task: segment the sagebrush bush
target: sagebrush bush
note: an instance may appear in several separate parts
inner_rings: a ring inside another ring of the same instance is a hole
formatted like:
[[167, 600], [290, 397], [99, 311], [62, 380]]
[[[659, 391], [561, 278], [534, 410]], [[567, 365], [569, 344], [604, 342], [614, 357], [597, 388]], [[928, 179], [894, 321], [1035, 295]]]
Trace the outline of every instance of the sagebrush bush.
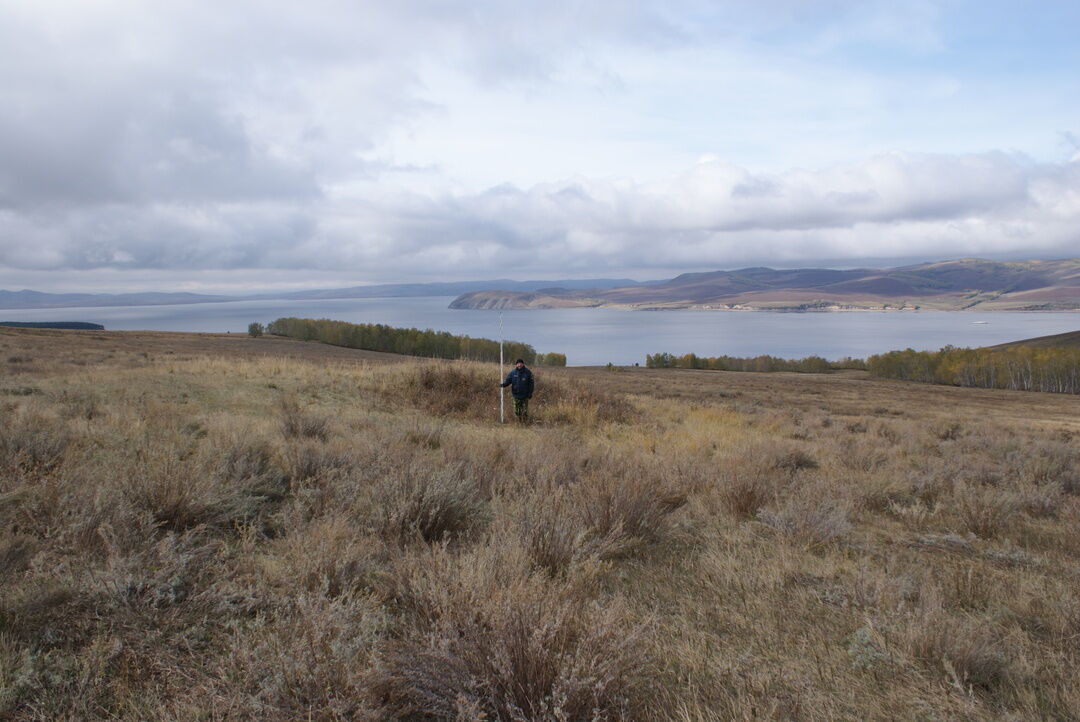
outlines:
[[1010, 681], [1013, 674], [1008, 647], [1002, 637], [1001, 630], [981, 620], [966, 618], [954, 618], [938, 613], [924, 613], [912, 621], [908, 629], [907, 640], [911, 654], [925, 665], [962, 690], [976, 688], [986, 691], [995, 691]]
[[781, 486], [773, 474], [766, 469], [751, 465], [742, 469], [733, 469], [721, 480], [717, 484], [717, 495], [725, 509], [734, 516], [742, 518], [751, 518], [762, 508], [775, 500]]
[[850, 533], [852, 526], [847, 505], [840, 501], [832, 499], [823, 499], [819, 500], [792, 498], [776, 509], [767, 507], [759, 510], [756, 515], [758, 520], [765, 525], [777, 530], [796, 542], [812, 547], [816, 547], [838, 541]]
[[[440, 554], [415, 561], [399, 570], [398, 602], [411, 612], [411, 626], [402, 638], [388, 641], [378, 650], [378, 663], [369, 678], [367, 687], [381, 714], [397, 719], [584, 719], [607, 720], [635, 719], [647, 708], [650, 661], [641, 642], [648, 629], [617, 600], [600, 605], [590, 602], [586, 588], [532, 573], [511, 555], [484, 553], [455, 562]], [[468, 564], [468, 572], [455, 567]]]
[[360, 462], [348, 446], [332, 446], [309, 440], [292, 442], [286, 448], [283, 454], [281, 463], [283, 475], [283, 482], [288, 484], [326, 478], [339, 471], [352, 468]]
[[592, 538], [606, 550], [604, 556], [609, 557], [632, 552], [642, 544], [663, 539], [670, 528], [670, 515], [686, 503], [688, 490], [682, 483], [656, 475], [643, 474], [626, 469], [607, 469], [604, 473], [592, 476], [581, 483], [574, 493], [574, 499]]
[[592, 554], [603, 555], [614, 540], [602, 538], [597, 540], [585, 523], [578, 507], [565, 489], [557, 488], [549, 492], [538, 493], [525, 499], [516, 508], [510, 533], [510, 542], [520, 544], [532, 565], [553, 575], [565, 573], [571, 566]]
[[955, 487], [952, 499], [951, 508], [957, 517], [962, 529], [982, 538], [995, 538], [1010, 528], [1010, 523], [1021, 510], [1021, 500], [1018, 494], [1010, 490], [991, 487], [982, 487], [961, 483]]
[[447, 468], [437, 470], [409, 467], [391, 473], [373, 487], [372, 493], [375, 504], [375, 523], [379, 532], [384, 538], [400, 544], [420, 540], [428, 543], [461, 539], [485, 525], [488, 519], [487, 499], [476, 483], [459, 469]]
[[71, 442], [71, 435], [64, 423], [45, 414], [31, 413], [9, 415], [0, 426], [0, 465], [11, 472], [40, 475], [51, 472], [62, 462], [66, 451]]
[[313, 439], [324, 441], [328, 438], [330, 431], [329, 418], [304, 410], [294, 397], [283, 396], [280, 403], [280, 410], [281, 428], [283, 435], [288, 438]]
[[26, 535], [17, 534], [0, 540], [0, 580], [13, 579], [15, 574], [20, 573], [26, 569], [37, 545], [35, 539]]

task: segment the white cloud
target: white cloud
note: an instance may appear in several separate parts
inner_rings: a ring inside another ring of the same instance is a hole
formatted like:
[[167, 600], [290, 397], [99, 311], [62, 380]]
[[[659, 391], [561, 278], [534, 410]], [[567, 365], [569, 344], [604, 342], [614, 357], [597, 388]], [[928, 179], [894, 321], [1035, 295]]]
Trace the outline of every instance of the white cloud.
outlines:
[[254, 272], [285, 284], [280, 272], [365, 281], [419, 278], [626, 273], [653, 278], [666, 269], [763, 263], [800, 264], [817, 260], [993, 254], [1073, 255], [1077, 244], [1080, 155], [1062, 163], [1060, 143], [1080, 106], [1058, 87], [1063, 76], [1050, 68], [1002, 82], [927, 57], [947, 57], [955, 34], [944, 5], [923, 1], [900, 13], [889, 3], [774, 1], [753, 9], [744, 3], [494, 2], [245, 2], [218, 4], [93, 0], [83, 3], [0, 0], [0, 287], [52, 273], [85, 285], [95, 272], [109, 286], [125, 271], [186, 283], [194, 271], [248, 280]]
[[638, 270], [683, 267], [728, 267], [741, 264], [808, 264], [819, 258], [899, 258], [999, 254], [1022, 256], [1073, 256], [1080, 237], [1080, 166], [1036, 164], [1021, 156], [993, 153], [969, 156], [885, 155], [858, 164], [820, 170], [758, 175], [736, 166], [715, 161], [700, 163], [664, 181], [645, 183], [583, 179], [538, 185], [522, 190], [507, 185], [479, 193], [420, 194], [371, 183], [371, 195], [298, 204], [264, 203], [221, 204], [210, 209], [182, 204], [94, 207], [35, 219], [9, 213], [0, 218], [0, 233], [34, 238], [35, 243], [3, 247], [0, 262], [9, 267], [72, 269], [115, 268], [164, 270], [235, 269], [353, 270], [357, 279], [458, 277], [557, 273], [562, 269]]

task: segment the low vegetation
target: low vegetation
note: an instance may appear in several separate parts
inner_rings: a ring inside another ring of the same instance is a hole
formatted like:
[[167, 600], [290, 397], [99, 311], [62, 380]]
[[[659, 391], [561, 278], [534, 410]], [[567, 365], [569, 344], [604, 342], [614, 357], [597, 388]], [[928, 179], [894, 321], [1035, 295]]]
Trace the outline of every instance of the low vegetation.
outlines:
[[370, 720], [1071, 719], [1080, 707], [1080, 534], [1080, 429], [1074, 397], [882, 382], [857, 375], [742, 374], [654, 369], [541, 369], [531, 426], [499, 425], [495, 364], [388, 359], [333, 347], [267, 338], [0, 329], [0, 490], [0, 717], [6, 720], [345, 719]]
[[[271, 334], [308, 341], [317, 341], [343, 347], [401, 354], [421, 357], [495, 362], [500, 359], [500, 345], [498, 341], [429, 330], [395, 328], [380, 324], [357, 324], [326, 319], [279, 318], [262, 328], [260, 324], [250, 324], [249, 333], [253, 336], [260, 336], [264, 330]], [[502, 351], [507, 362], [520, 357], [529, 365], [566, 366], [566, 358], [563, 353], [537, 353], [531, 345], [505, 340]]]

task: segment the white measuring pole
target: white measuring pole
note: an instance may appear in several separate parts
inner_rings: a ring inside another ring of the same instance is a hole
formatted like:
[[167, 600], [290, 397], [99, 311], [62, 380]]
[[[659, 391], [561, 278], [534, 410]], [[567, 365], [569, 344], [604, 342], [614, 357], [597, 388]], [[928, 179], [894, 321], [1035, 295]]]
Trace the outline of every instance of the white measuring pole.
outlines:
[[[504, 366], [503, 347], [503, 314], [500, 310], [499, 319], [499, 349], [500, 353], [499, 364], [499, 379], [500, 385], [503, 381], [503, 370]], [[504, 389], [499, 387], [499, 398], [500, 424], [505, 423], [505, 394]]]

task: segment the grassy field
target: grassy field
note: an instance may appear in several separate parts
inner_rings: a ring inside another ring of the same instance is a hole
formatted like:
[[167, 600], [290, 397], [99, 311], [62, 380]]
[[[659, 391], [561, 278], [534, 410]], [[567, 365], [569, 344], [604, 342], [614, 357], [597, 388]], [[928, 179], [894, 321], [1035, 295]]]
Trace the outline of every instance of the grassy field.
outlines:
[[417, 360], [281, 339], [217, 335], [0, 329], [0, 719], [606, 720], [1077, 719], [1080, 691], [1080, 398], [875, 381], [858, 371], [819, 376], [672, 370], [541, 369], [532, 426], [498, 425], [495, 366]]

